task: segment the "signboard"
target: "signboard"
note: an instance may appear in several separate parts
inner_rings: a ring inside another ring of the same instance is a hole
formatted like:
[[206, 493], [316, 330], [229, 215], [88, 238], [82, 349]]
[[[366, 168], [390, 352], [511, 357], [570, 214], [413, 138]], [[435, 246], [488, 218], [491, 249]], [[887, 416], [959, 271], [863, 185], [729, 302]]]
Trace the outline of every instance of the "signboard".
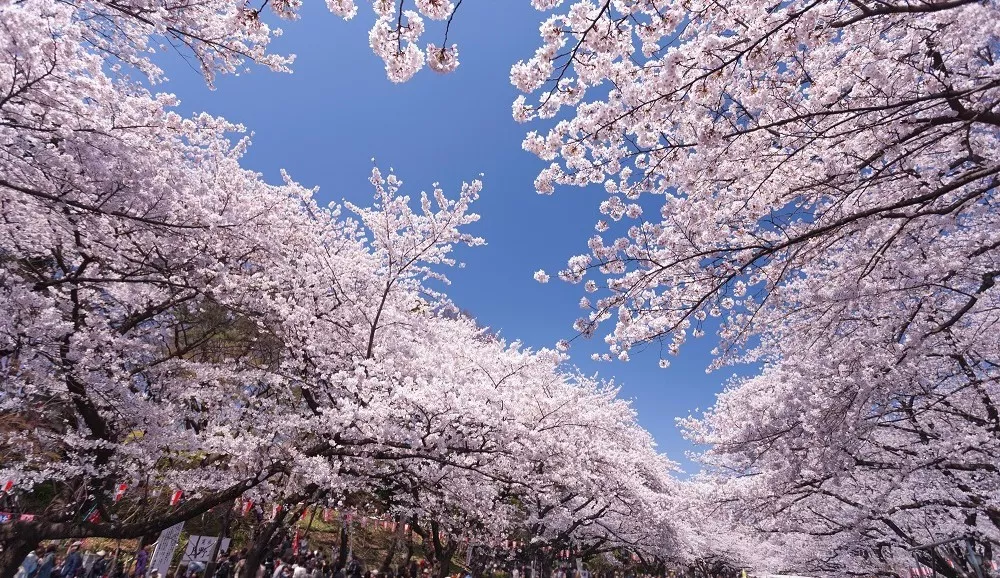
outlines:
[[147, 576], [154, 569], [158, 571], [160, 576], [166, 576], [173, 556], [174, 551], [178, 545], [180, 536], [184, 523], [180, 522], [163, 530], [157, 540], [153, 554], [150, 560]]
[[[219, 537], [213, 536], [204, 536], [190, 535], [185, 552], [181, 560], [181, 564], [187, 564], [191, 562], [198, 562], [209, 563]], [[219, 553], [227, 552], [230, 542], [230, 538], [223, 538]]]

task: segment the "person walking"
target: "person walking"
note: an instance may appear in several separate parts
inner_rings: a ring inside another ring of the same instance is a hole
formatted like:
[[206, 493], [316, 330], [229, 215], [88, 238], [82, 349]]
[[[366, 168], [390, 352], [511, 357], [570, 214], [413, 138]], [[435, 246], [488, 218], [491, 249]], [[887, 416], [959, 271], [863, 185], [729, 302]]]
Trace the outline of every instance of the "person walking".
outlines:
[[274, 569], [271, 578], [278, 578], [286, 574], [290, 577], [292, 573], [292, 569], [290, 563], [286, 562], [287, 561], [276, 554], [274, 561]]
[[99, 550], [96, 555], [97, 556], [91, 565], [86, 578], [103, 578], [107, 573], [109, 569], [105, 550]]
[[45, 550], [34, 578], [51, 578], [56, 569], [56, 547], [53, 545], [49, 545]]
[[220, 561], [215, 572], [215, 578], [233, 578], [233, 572], [236, 562], [235, 558], [236, 558], [235, 554], [228, 556], [224, 555], [220, 557]]
[[277, 551], [268, 551], [266, 556], [262, 565], [262, 572], [261, 574], [262, 578], [273, 578], [276, 576], [280, 560], [278, 560], [278, 555]]
[[245, 548], [240, 550], [237, 556], [237, 560], [233, 568], [233, 577], [238, 578], [241, 576], [243, 568], [246, 563], [246, 559], [247, 551]]
[[144, 578], [147, 570], [149, 558], [148, 546], [144, 546], [136, 553], [135, 570], [134, 574], [135, 578]]
[[60, 578], [76, 578], [81, 571], [83, 560], [81, 553], [80, 555], [81, 542], [74, 542], [71, 546], [68, 553], [61, 566], [59, 572]]
[[39, 566], [40, 559], [39, 554], [40, 550], [31, 550], [24, 560], [15, 575], [15, 578], [33, 578]]

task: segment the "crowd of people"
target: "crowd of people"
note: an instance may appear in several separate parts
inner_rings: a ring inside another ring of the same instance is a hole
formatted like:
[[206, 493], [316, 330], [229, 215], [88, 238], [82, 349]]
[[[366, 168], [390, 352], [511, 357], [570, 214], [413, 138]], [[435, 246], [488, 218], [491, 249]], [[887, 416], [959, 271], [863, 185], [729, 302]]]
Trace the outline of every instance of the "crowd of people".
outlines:
[[[297, 554], [288, 549], [276, 548], [265, 556], [256, 574], [256, 578], [429, 578], [437, 572], [433, 563], [412, 561], [408, 564], [398, 565], [386, 572], [367, 568], [362, 560], [349, 554], [346, 561], [342, 563], [335, 557], [328, 557], [320, 551], [308, 552]], [[216, 573], [213, 578], [228, 578], [228, 576]], [[244, 559], [239, 562], [241, 569]]]
[[[218, 552], [213, 564], [208, 563], [208, 557], [191, 559], [183, 555], [179, 563], [166, 569], [156, 568], [153, 560], [154, 544], [140, 544], [136, 550], [124, 545], [108, 552], [95, 545], [93, 549], [85, 547], [83, 542], [75, 541], [66, 547], [56, 544], [42, 544], [25, 558], [15, 578], [162, 578], [181, 578], [235, 578], [246, 575], [255, 578], [435, 578], [443, 575], [439, 562], [432, 555], [408, 554], [387, 569], [379, 569], [364, 560], [370, 556], [358, 555], [351, 547], [344, 551], [310, 542], [309, 536], [287, 530], [277, 532], [270, 540], [261, 556], [249, 556], [247, 547]], [[518, 558], [489, 565], [481, 575], [500, 576], [507, 578], [534, 578], [538, 576], [527, 562]], [[629, 574], [591, 574], [586, 567], [567, 558], [561, 560], [551, 571], [550, 578], [629, 578]], [[472, 573], [458, 567], [458, 573], [451, 573], [448, 578], [472, 578]], [[245, 572], [248, 560], [257, 565], [256, 572]]]
[[[64, 554], [60, 555], [56, 545], [41, 546], [28, 554], [14, 578], [127, 578], [133, 575], [126, 567], [126, 562], [123, 551], [116, 550], [109, 556], [107, 551], [101, 550], [94, 552], [82, 551], [82, 542], [77, 541], [72, 543]], [[143, 572], [135, 575], [144, 575], [144, 568]]]
[[[141, 547], [134, 556], [117, 549], [109, 555], [105, 550], [83, 551], [81, 542], [73, 542], [64, 555], [59, 555], [57, 545], [41, 547], [27, 555], [15, 578], [161, 578], [158, 570], [149, 566], [150, 557], [149, 546]], [[335, 554], [330, 557], [318, 550], [311, 551], [295, 550], [282, 544], [265, 553], [254, 576], [258, 578], [428, 578], [438, 575], [434, 562], [412, 560], [408, 564], [396, 565], [387, 572], [367, 568], [362, 560], [350, 554], [342, 564]], [[190, 578], [236, 578], [242, 574], [247, 561], [247, 549], [236, 552], [219, 554], [219, 558], [211, 568], [201, 560], [183, 563], [167, 576]], [[591, 578], [586, 570], [579, 572], [570, 567], [558, 570], [552, 578]], [[509, 571], [511, 578], [528, 578], [532, 575], [528, 567], [516, 566]], [[451, 578], [472, 578], [469, 573], [458, 573]]]
[[[145, 578], [160, 578], [158, 570], [149, 566], [150, 555], [148, 546], [141, 548], [134, 556], [116, 549], [110, 556], [106, 550], [83, 551], [81, 542], [73, 542], [62, 556], [55, 545], [40, 547], [28, 555], [22, 563], [15, 578]], [[363, 561], [351, 555], [343, 565], [333, 556], [328, 556], [317, 550], [294, 552], [290, 549], [278, 547], [265, 554], [254, 576], [258, 578], [430, 578], [431, 566], [413, 561], [409, 566], [401, 566], [388, 573], [366, 568]], [[211, 569], [202, 561], [183, 562], [170, 576], [189, 578], [235, 578], [241, 575], [247, 559], [246, 549], [231, 553], [222, 553]]]

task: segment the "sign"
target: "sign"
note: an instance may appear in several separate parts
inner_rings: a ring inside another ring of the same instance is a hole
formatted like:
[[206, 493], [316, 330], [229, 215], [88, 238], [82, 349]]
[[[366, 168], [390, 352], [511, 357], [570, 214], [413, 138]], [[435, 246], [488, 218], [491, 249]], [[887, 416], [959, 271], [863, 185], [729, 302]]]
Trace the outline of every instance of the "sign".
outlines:
[[180, 536], [184, 523], [180, 522], [163, 530], [156, 542], [155, 548], [147, 570], [147, 577], [153, 569], [158, 571], [160, 576], [166, 576], [173, 556], [174, 551], [178, 545]]
[[[187, 564], [191, 562], [200, 562], [209, 563], [219, 537], [213, 536], [204, 536], [190, 535], [185, 552], [181, 560], [181, 564]], [[230, 538], [223, 538], [219, 553], [223, 553], [227, 551], [230, 543]]]

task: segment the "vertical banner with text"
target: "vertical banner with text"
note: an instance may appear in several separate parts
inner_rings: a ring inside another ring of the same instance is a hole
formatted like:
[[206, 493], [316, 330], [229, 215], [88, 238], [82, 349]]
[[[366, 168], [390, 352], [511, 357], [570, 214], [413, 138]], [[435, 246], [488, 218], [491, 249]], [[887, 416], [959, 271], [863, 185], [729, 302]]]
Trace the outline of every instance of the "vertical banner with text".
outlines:
[[148, 567], [147, 576], [154, 569], [158, 571], [160, 576], [166, 576], [175, 550], [179, 543], [180, 536], [184, 523], [180, 522], [163, 530], [160, 535], [156, 543], [155, 548]]

